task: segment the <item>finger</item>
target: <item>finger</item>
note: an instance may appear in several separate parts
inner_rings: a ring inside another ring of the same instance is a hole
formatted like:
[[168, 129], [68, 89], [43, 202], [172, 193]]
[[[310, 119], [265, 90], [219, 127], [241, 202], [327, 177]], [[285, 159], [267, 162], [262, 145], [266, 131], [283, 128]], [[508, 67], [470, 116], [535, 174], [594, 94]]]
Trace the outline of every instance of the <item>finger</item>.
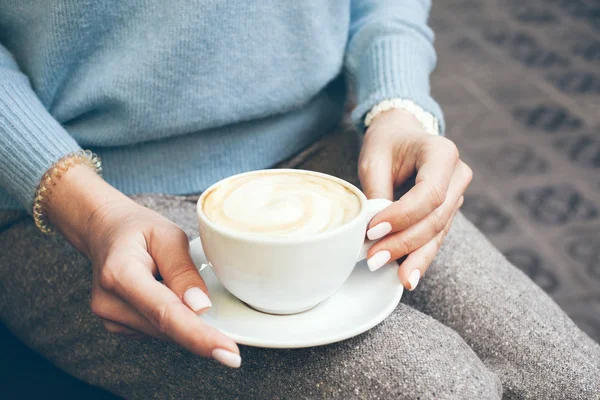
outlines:
[[165, 284], [169, 288], [192, 310], [199, 315], [206, 311], [212, 304], [208, 296], [208, 291], [204, 282], [191, 258], [189, 244], [186, 234], [182, 230], [173, 225], [174, 230], [157, 232], [152, 232], [152, 240], [149, 241], [148, 251], [156, 262], [161, 276]]
[[369, 249], [368, 256], [368, 265], [373, 271], [386, 263], [390, 259], [398, 259], [416, 250], [428, 242], [444, 229], [455, 210], [457, 202], [467, 188], [469, 181], [467, 171], [460, 165], [455, 169], [445, 202], [428, 216], [407, 229], [389, 235], [379, 241]]
[[444, 203], [453, 173], [459, 160], [456, 146], [450, 141], [442, 137], [431, 137], [417, 159], [417, 175], [415, 181], [415, 186], [397, 201], [376, 215], [370, 223], [368, 234], [369, 239], [375, 240], [390, 232], [397, 232], [405, 229], [413, 225], [427, 216]]
[[423, 246], [410, 254], [399, 267], [398, 272], [398, 276], [404, 287], [411, 291], [417, 287], [420, 279], [424, 274], [435, 258], [452, 224], [454, 218], [463, 201], [463, 197], [461, 197], [458, 202], [454, 212], [444, 229], [434, 238]]
[[103, 320], [103, 324], [106, 331], [110, 333], [115, 334], [131, 337], [136, 336], [142, 336], [141, 333], [127, 327], [114, 321], [108, 320]]
[[214, 328], [208, 325], [183, 303], [179, 297], [168, 288], [155, 280], [153, 276], [142, 269], [129, 266], [128, 268], [121, 268], [117, 276], [114, 276], [109, 285], [121, 298], [130, 304], [156, 328], [164, 335], [168, 337], [191, 352], [206, 357], [212, 357], [225, 364], [232, 367], [239, 367], [241, 362], [237, 345], [234, 341]]
[[380, 140], [375, 140], [368, 133], [364, 139], [363, 145], [360, 153], [358, 167], [358, 172], [363, 192], [368, 199], [382, 198], [384, 199], [393, 200], [394, 179], [392, 166], [393, 162], [392, 151], [387, 144]]
[[136, 311], [128, 304], [116, 297], [104, 292], [98, 292], [103, 289], [97, 289], [97, 293], [94, 293], [91, 308], [94, 314], [104, 320], [108, 320], [114, 322], [131, 329], [162, 340], [170, 340], [157, 329], [144, 317]]

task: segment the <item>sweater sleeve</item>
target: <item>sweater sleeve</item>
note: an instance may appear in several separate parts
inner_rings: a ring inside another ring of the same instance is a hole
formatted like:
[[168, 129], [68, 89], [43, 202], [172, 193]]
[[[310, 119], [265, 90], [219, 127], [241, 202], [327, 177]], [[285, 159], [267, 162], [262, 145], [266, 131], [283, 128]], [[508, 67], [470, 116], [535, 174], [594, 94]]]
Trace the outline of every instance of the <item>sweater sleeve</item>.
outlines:
[[436, 55], [433, 45], [434, 34], [427, 24], [431, 4], [431, 0], [352, 0], [350, 29], [345, 61], [345, 66], [352, 80], [357, 99], [357, 105], [352, 114], [354, 124], [364, 129], [363, 119], [370, 109], [383, 100], [394, 98], [409, 99], [438, 118], [440, 126], [440, 132], [444, 133], [444, 124], [443, 115], [440, 107], [430, 94], [429, 76], [436, 64]]
[[26, 210], [32, 212], [32, 204], [39, 181], [45, 172], [59, 159], [64, 155], [79, 149], [78, 145], [62, 126], [53, 118], [36, 95], [28, 79], [19, 69], [15, 60], [5, 47], [0, 44], [0, 186], [17, 199]]

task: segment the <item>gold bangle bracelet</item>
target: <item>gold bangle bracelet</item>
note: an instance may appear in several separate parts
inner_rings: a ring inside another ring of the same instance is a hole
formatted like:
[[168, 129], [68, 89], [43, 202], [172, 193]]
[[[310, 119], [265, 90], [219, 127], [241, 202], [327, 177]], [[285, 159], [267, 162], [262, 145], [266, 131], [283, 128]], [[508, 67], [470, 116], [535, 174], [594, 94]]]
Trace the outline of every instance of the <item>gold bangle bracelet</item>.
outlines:
[[53, 234], [54, 230], [51, 226], [47, 218], [47, 209], [49, 197], [57, 181], [72, 167], [81, 164], [87, 165], [100, 175], [102, 172], [101, 159], [95, 154], [88, 150], [80, 150], [65, 155], [49, 168], [42, 177], [36, 191], [33, 206], [33, 219], [38, 229], [45, 234]]

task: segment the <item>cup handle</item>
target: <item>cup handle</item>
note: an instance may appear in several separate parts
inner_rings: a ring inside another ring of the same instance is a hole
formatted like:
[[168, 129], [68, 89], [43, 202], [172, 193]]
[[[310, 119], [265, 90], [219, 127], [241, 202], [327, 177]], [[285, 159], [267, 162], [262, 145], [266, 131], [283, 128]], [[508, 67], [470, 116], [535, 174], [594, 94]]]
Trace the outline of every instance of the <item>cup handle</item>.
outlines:
[[[367, 216], [369, 222], [378, 213], [392, 204], [392, 201], [385, 199], [369, 199], [366, 204]], [[378, 241], [376, 240], [366, 240], [363, 244], [357, 260], [358, 261], [364, 260], [366, 258], [368, 250]]]

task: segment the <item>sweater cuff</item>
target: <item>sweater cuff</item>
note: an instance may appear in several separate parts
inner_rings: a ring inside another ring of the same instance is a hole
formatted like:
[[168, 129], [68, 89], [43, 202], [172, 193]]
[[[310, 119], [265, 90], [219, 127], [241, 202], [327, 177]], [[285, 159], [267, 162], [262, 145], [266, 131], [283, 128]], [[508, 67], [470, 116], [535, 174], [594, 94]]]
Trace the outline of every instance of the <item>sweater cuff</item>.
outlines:
[[47, 111], [32, 89], [26, 77], [18, 72], [6, 71], [0, 73], [0, 185], [4, 188], [22, 204], [31, 214], [33, 201], [37, 187], [44, 173], [57, 161], [66, 154], [80, 149], [77, 143], [55, 119]]
[[360, 56], [354, 77], [357, 100], [357, 105], [352, 114], [352, 119], [355, 125], [364, 130], [364, 117], [374, 106], [387, 99], [396, 98], [410, 100], [438, 119], [441, 135], [446, 131], [442, 112], [440, 107], [430, 94], [429, 76], [435, 65], [436, 61], [435, 52], [414, 38], [384, 37], [377, 40]]

